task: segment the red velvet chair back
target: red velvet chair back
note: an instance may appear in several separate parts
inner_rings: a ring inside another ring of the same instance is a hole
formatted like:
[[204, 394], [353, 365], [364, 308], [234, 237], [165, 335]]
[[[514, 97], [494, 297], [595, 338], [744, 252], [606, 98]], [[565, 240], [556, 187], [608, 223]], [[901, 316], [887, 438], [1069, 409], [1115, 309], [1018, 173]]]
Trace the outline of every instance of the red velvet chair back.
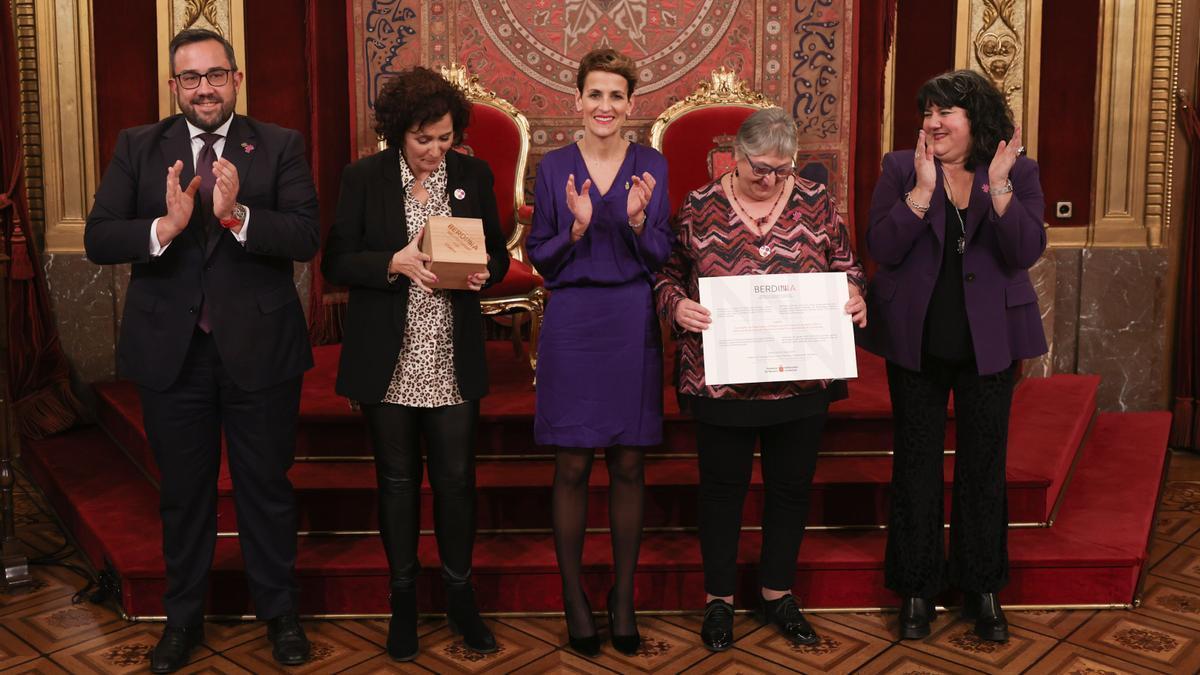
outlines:
[[677, 212], [687, 194], [714, 179], [714, 167], [720, 173], [720, 169], [730, 164], [730, 140], [745, 119], [758, 110], [774, 104], [761, 94], [751, 91], [730, 71], [721, 69], [712, 73], [709, 80], [701, 83], [693, 94], [671, 106], [656, 119], [651, 131], [651, 145], [664, 154], [669, 166], [669, 202], [673, 213]]
[[524, 228], [518, 216], [525, 206], [524, 182], [530, 143], [530, 130], [528, 119], [512, 104], [479, 84], [478, 78], [472, 75], [461, 64], [451, 64], [440, 68], [441, 75], [462, 92], [472, 104], [471, 117], [459, 150], [488, 162], [494, 177], [494, 189], [502, 227], [510, 254], [518, 260], [526, 260], [522, 248]]
[[728, 145], [721, 140], [735, 135], [742, 122], [759, 108], [735, 105], [717, 105], [694, 110], [674, 120], [664, 131], [661, 151], [667, 159], [669, 168], [669, 198], [673, 214], [677, 211], [688, 193], [703, 186], [716, 177], [713, 172], [727, 163], [719, 156], [722, 151], [728, 152]]
[[523, 143], [522, 129], [511, 115], [488, 103], [473, 101], [470, 121], [460, 150], [488, 162], [494, 177], [494, 191], [500, 214], [501, 225], [506, 238], [510, 238], [516, 229], [517, 221], [517, 212], [524, 203], [524, 180], [525, 156], [528, 145]]

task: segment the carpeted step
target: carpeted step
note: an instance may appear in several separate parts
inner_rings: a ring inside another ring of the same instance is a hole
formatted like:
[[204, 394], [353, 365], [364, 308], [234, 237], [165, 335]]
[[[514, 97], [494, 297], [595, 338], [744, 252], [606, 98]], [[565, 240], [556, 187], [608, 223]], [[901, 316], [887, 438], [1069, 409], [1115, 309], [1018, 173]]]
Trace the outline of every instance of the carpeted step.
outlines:
[[[1094, 409], [1098, 378], [1083, 375], [1026, 380], [1014, 396], [1008, 467], [1009, 523], [1030, 526], [1048, 523]], [[302, 531], [360, 531], [377, 529], [374, 468], [369, 461], [298, 461], [290, 474], [300, 500], [300, 522]], [[861, 457], [821, 457], [815, 478], [810, 520], [812, 526], [871, 527], [886, 523], [891, 461], [887, 456]], [[521, 459], [510, 454], [504, 462], [479, 461], [480, 527], [486, 530], [549, 528], [549, 491], [553, 474], [552, 459]], [[652, 455], [647, 464], [647, 526], [653, 528], [695, 527], [696, 486], [698, 479], [694, 458]], [[148, 473], [156, 474], [136, 409], [136, 393], [133, 388], [114, 383], [97, 386], [114, 405], [107, 406], [105, 426]], [[602, 460], [596, 460], [591, 483], [590, 527], [605, 527], [607, 507], [607, 476]], [[764, 494], [757, 464], [744, 512], [746, 524], [757, 524], [761, 518]], [[223, 463], [220, 486], [222, 523], [235, 523], [231, 480]], [[954, 459], [948, 456], [944, 462], [946, 523], [949, 519]], [[432, 497], [427, 480], [423, 488], [422, 527], [432, 528]], [[304, 424], [321, 430], [324, 422], [314, 414]], [[532, 422], [519, 418], [503, 426], [525, 428]]]
[[[314, 348], [315, 367], [304, 375], [296, 457], [363, 457], [371, 455], [360, 413], [351, 409], [347, 400], [334, 393], [339, 345]], [[483, 456], [545, 454], [549, 451], [533, 444], [532, 425], [534, 394], [527, 362], [513, 357], [509, 342], [488, 342], [490, 394], [482, 400], [478, 452]], [[850, 398], [833, 404], [822, 450], [840, 452], [885, 451], [891, 448], [891, 417], [883, 361], [862, 350], [858, 351], [860, 378], [849, 382]], [[141, 406], [136, 386], [126, 380], [96, 383], [99, 422], [153, 474], [157, 474], [142, 425]], [[664, 442], [654, 453], [689, 453], [695, 451], [692, 425], [679, 411], [673, 387], [664, 386]], [[946, 447], [954, 445], [952, 419]]]
[[[1010, 530], [1011, 582], [1001, 596], [1007, 604], [1122, 604], [1131, 602], [1145, 556], [1163, 468], [1170, 417], [1167, 413], [1100, 414], [1079, 461], [1055, 528]], [[101, 430], [89, 428], [26, 444], [24, 458], [37, 481], [89, 557], [100, 567], [108, 561], [121, 576], [124, 609], [133, 616], [160, 616], [163, 587], [157, 497], [153, 488]], [[377, 536], [357, 537], [309, 537], [302, 540], [298, 563], [303, 611], [310, 613], [379, 613], [386, 608], [386, 564]], [[894, 604], [895, 598], [881, 586], [885, 532], [809, 532], [800, 553], [796, 591], [808, 607], [874, 607]], [[550, 535], [509, 534], [480, 536], [476, 545], [474, 570], [481, 606], [490, 611], [552, 611], [557, 609], [559, 580]], [[645, 537], [636, 581], [639, 607], [644, 610], [698, 609], [703, 603], [702, 576], [697, 538], [686, 533], [651, 533]], [[236, 538], [222, 538], [218, 543], [210, 591], [210, 611], [215, 614], [241, 614], [249, 608]], [[610, 580], [611, 562], [607, 535], [588, 535], [585, 545], [585, 583], [598, 603]], [[436, 545], [431, 536], [422, 536], [421, 557], [429, 572], [421, 584], [422, 605], [429, 610], [440, 606]], [[759, 534], [746, 532], [739, 548], [740, 594], [752, 598]]]
[[[1015, 394], [1008, 463], [1009, 522], [1025, 526], [1048, 524], [1093, 414], [1099, 379], [1091, 376], [1058, 376], [1028, 381]], [[311, 532], [377, 530], [375, 478], [371, 462], [298, 462], [290, 473], [301, 503], [301, 529]], [[886, 524], [891, 457], [821, 457], [815, 475], [809, 523], [814, 526], [871, 527]], [[479, 525], [483, 530], [550, 528], [549, 502], [553, 473], [553, 460], [528, 460], [478, 463]], [[646, 463], [646, 526], [652, 528], [695, 527], [698, 473], [694, 458], [651, 458]], [[590, 482], [589, 527], [606, 527], [608, 477], [603, 461], [596, 459]], [[744, 523], [755, 526], [761, 521], [764, 495], [760, 467], [756, 462], [744, 510]], [[954, 457], [944, 459], [945, 522], [949, 523]], [[432, 529], [432, 492], [426, 479], [422, 492], [422, 528]], [[221, 483], [222, 505], [227, 522], [232, 522], [232, 486], [224, 468]]]

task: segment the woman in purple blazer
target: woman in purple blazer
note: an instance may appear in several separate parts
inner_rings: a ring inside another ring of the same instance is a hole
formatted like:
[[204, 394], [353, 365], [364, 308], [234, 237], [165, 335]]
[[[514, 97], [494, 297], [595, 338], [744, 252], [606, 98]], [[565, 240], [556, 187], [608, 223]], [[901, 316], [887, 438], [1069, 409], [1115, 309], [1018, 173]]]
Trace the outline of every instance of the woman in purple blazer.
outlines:
[[[1007, 641], [1009, 629], [995, 594], [1008, 582], [1005, 464], [1009, 411], [1018, 361], [1047, 352], [1035, 290], [1027, 272], [1047, 245], [1043, 224], [1044, 201], [1036, 162], [1022, 156], [1021, 138], [1001, 93], [979, 73], [961, 69], [934, 77], [919, 89], [917, 104], [924, 118], [915, 149], [888, 153], [873, 195], [867, 237], [868, 252], [880, 265], [867, 294], [871, 322], [863, 337], [867, 348], [886, 358], [894, 421], [894, 456], [885, 584], [902, 596], [900, 638], [918, 639], [929, 635], [935, 597], [950, 585], [964, 593], [963, 617], [975, 621], [975, 633], [984, 640]], [[948, 394], [954, 392], [957, 435], [949, 558], [943, 551], [943, 452]]]

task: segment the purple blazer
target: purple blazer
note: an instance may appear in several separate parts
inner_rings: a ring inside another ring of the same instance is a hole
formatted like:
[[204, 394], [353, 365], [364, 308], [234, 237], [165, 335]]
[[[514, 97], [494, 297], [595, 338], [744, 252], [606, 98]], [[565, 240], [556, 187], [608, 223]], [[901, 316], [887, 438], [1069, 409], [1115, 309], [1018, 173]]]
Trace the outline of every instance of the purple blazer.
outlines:
[[[1027, 271], [1040, 257], [1047, 243], [1043, 222], [1044, 201], [1036, 161], [1020, 156], [1009, 174], [1015, 190], [1009, 207], [1002, 217], [991, 208], [986, 165], [977, 167], [965, 222], [967, 242], [963, 262], [966, 308], [979, 375], [989, 375], [1009, 367], [1013, 360], [1039, 356], [1047, 351], [1036, 293]], [[904, 201], [904, 194], [916, 186], [913, 149], [891, 152], [884, 157], [881, 176], [873, 192], [867, 236], [868, 252], [879, 265], [867, 291], [869, 325], [860, 335], [863, 347], [909, 370], [920, 370], [923, 332], [927, 310], [941, 265], [944, 236], [954, 236], [960, 225], [947, 221], [946, 197], [938, 165], [939, 180], [924, 218], [916, 216]]]

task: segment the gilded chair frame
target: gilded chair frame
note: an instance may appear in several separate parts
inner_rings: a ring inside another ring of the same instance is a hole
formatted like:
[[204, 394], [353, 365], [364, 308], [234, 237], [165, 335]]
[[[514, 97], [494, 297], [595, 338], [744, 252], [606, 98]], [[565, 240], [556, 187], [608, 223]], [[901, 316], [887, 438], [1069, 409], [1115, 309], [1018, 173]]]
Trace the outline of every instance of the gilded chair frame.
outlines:
[[[514, 176], [512, 212], [514, 219], [513, 230], [506, 243], [510, 255], [513, 259], [529, 264], [523, 242], [530, 226], [524, 214], [525, 206], [525, 181], [531, 138], [530, 126], [527, 117], [511, 103], [480, 84], [477, 76], [472, 75], [464, 65], [452, 63], [439, 69], [443, 77], [462, 92], [473, 105], [485, 105], [496, 109], [507, 115], [514, 123], [518, 129], [520, 141]], [[530, 334], [528, 358], [531, 369], [536, 369], [537, 347], [539, 334], [548, 294], [543, 286], [536, 286], [529, 293], [515, 295], [480, 299], [482, 314], [488, 317], [526, 311], [530, 316]], [[520, 351], [520, 324], [514, 319], [512, 328], [514, 349]]]
[[658, 116], [651, 127], [650, 136], [650, 145], [661, 152], [663, 138], [667, 128], [678, 119], [688, 114], [704, 108], [720, 106], [739, 106], [757, 109], [772, 107], [777, 104], [764, 95], [749, 88], [745, 82], [739, 79], [736, 73], [723, 67], [711, 72], [709, 80], [701, 82], [693, 93], [669, 107]]

